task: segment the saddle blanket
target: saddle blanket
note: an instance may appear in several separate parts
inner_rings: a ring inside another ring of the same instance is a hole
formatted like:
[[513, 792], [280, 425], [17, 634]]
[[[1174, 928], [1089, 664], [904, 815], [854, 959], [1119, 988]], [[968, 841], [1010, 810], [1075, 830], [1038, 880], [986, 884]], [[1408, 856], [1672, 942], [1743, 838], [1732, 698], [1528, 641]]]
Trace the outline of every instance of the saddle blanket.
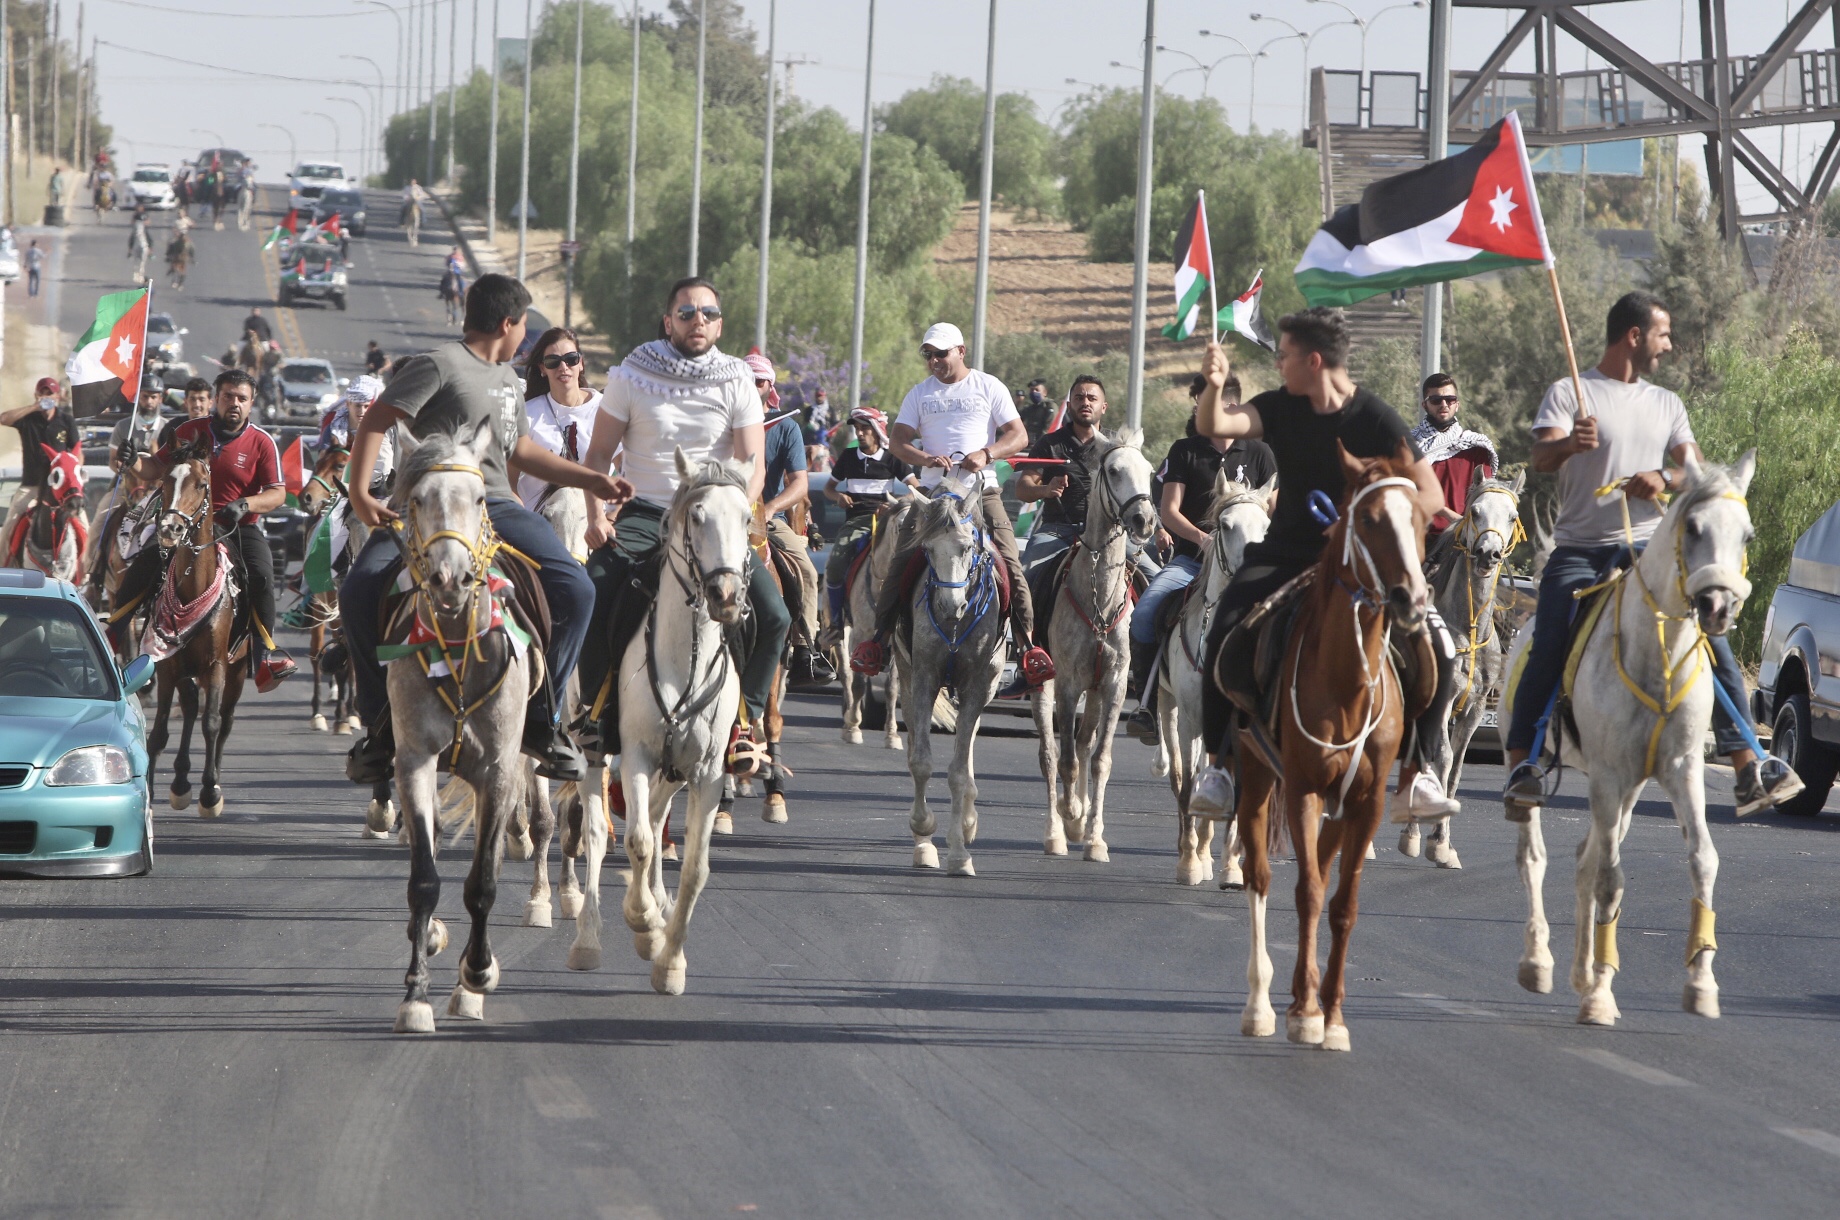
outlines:
[[224, 597], [234, 599], [237, 589], [229, 553], [223, 542], [216, 543], [216, 573], [212, 583], [198, 598], [188, 603], [181, 601], [170, 580], [162, 583], [141, 642], [141, 651], [157, 662], [165, 660], [178, 652], [203, 623], [207, 621]]
[[[402, 603], [415, 606], [415, 613], [395, 615], [392, 627], [376, 650], [377, 660], [381, 665], [420, 654], [425, 661], [429, 678], [445, 677], [452, 673], [450, 662], [460, 662], [479, 639], [495, 631], [501, 631], [508, 637], [515, 655], [522, 658], [533, 640], [514, 615], [506, 613], [506, 600], [513, 588], [512, 582], [495, 571], [489, 574], [490, 606], [489, 621], [475, 634], [461, 638], [442, 639], [420, 614], [420, 601]], [[411, 586], [406, 571], [398, 577], [398, 590], [406, 593]]]

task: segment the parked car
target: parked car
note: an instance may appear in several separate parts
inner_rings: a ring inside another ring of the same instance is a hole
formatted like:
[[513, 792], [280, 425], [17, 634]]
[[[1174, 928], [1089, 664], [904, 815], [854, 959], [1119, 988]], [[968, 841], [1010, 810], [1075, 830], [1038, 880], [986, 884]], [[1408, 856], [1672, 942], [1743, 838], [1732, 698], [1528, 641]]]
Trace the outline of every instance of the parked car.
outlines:
[[313, 200], [312, 221], [316, 224], [326, 224], [336, 214], [339, 218], [341, 227], [353, 236], [365, 235], [367, 221], [364, 198], [359, 190], [342, 186], [328, 186]]
[[148, 316], [146, 343], [149, 350], [149, 357], [155, 364], [168, 365], [182, 362], [184, 357], [184, 346], [183, 337], [189, 333], [189, 329], [178, 326], [172, 315], [165, 313], [153, 313]]
[[[279, 408], [271, 404], [263, 410], [268, 420], [307, 419], [316, 427], [324, 411], [337, 403], [349, 379], [338, 378], [331, 362], [316, 358], [290, 358], [282, 361], [275, 373], [280, 387], [282, 402]], [[282, 440], [276, 435], [277, 445]]]
[[0, 280], [9, 283], [17, 281], [22, 274], [20, 254], [11, 227], [0, 227]]
[[277, 302], [284, 307], [303, 299], [330, 301], [339, 311], [347, 308], [347, 271], [337, 247], [325, 242], [311, 241], [293, 248], [281, 265]]
[[54, 581], [35, 571], [0, 568], [0, 876], [81, 877], [136, 875], [152, 870], [152, 824], [144, 718], [136, 694], [153, 678], [154, 662], [142, 655], [118, 671], [92, 612], [70, 583]]
[[343, 166], [336, 163], [314, 162], [302, 162], [295, 167], [290, 177], [290, 206], [304, 207], [309, 206], [327, 189], [345, 187], [349, 181]]
[[177, 200], [172, 187], [173, 175], [171, 168], [165, 164], [142, 163], [136, 167], [127, 185], [135, 204], [151, 210], [170, 210], [176, 208]]
[[1796, 798], [1777, 807], [1789, 813], [1812, 816], [1821, 812], [1840, 769], [1840, 671], [1832, 659], [1840, 654], [1840, 505], [1833, 506], [1796, 540], [1787, 578], [1777, 586], [1765, 619], [1758, 685], [1752, 695], [1752, 718], [1773, 728], [1772, 750], [1794, 768], [1806, 787]]

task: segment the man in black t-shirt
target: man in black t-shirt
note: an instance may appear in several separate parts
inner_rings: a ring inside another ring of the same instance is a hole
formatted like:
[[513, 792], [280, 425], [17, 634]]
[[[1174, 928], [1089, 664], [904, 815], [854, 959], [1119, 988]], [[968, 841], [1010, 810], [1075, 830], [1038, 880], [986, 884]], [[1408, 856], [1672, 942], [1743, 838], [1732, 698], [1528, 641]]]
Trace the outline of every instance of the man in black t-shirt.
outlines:
[[[1021, 503], [1040, 503], [1022, 558], [1024, 571], [1033, 582], [1039, 571], [1066, 552], [1085, 528], [1089, 495], [1099, 446], [1101, 424], [1108, 405], [1099, 378], [1084, 374], [1072, 382], [1065, 425], [1040, 437], [1026, 452], [1026, 458], [1063, 464], [1049, 466], [1022, 464], [1012, 490]], [[1045, 617], [1037, 625], [1045, 636]]]
[[[1275, 457], [1282, 492], [1266, 539], [1248, 548], [1243, 565], [1221, 597], [1208, 637], [1203, 688], [1203, 739], [1210, 751], [1207, 766], [1197, 780], [1190, 808], [1196, 815], [1225, 818], [1234, 812], [1235, 788], [1221, 761], [1231, 751], [1232, 706], [1213, 678], [1222, 641], [1248, 611], [1316, 562], [1324, 544], [1324, 528], [1310, 515], [1308, 500], [1319, 489], [1339, 504], [1346, 490], [1336, 442], [1355, 458], [1408, 455], [1414, 459], [1408, 470], [1427, 518], [1444, 508], [1443, 495], [1433, 471], [1409, 440], [1409, 428], [1393, 408], [1353, 382], [1346, 367], [1350, 338], [1344, 313], [1319, 306], [1281, 318], [1278, 366], [1284, 388], [1265, 392], [1244, 405], [1223, 406], [1220, 393], [1231, 370], [1220, 346], [1210, 343], [1203, 371], [1209, 382], [1198, 407], [1197, 427], [1205, 436], [1264, 439]], [[1454, 649], [1433, 610], [1429, 625], [1441, 640], [1439, 696], [1418, 722], [1418, 751], [1425, 754], [1429, 735], [1448, 733], [1448, 689], [1454, 672]], [[1413, 814], [1428, 819], [1454, 814], [1458, 807], [1429, 773], [1413, 791]]]
[[860, 548], [867, 543], [877, 517], [889, 511], [918, 481], [913, 467], [893, 455], [887, 444], [887, 422], [884, 413], [872, 407], [858, 407], [848, 419], [859, 443], [843, 450], [833, 465], [825, 496], [846, 510], [846, 521], [831, 545], [824, 573], [831, 627], [820, 647], [833, 647], [844, 616], [849, 571]]
[[374, 376], [381, 376], [388, 367], [390, 362], [387, 356], [381, 349], [376, 340], [368, 341], [364, 359], [367, 372]]
[[20, 434], [22, 476], [19, 488], [10, 502], [0, 534], [0, 550], [10, 545], [15, 521], [36, 502], [38, 492], [50, 471], [50, 460], [41, 445], [62, 452], [81, 449], [81, 439], [72, 411], [60, 403], [60, 386], [55, 378], [43, 377], [36, 383], [34, 403], [0, 414], [0, 425], [13, 426]]

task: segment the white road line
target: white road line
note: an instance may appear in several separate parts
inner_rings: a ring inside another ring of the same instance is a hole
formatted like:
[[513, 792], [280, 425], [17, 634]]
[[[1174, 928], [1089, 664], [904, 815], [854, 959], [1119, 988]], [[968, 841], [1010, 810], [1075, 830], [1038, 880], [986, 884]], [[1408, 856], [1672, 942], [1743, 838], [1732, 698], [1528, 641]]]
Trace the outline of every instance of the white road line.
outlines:
[[1451, 1000], [1441, 995], [1426, 993], [1398, 993], [1400, 997], [1413, 1000], [1426, 1006], [1452, 1015], [1476, 1017], [1496, 1017], [1496, 1012], [1464, 1002]]
[[1836, 1157], [1840, 1157], [1840, 1137], [1820, 1129], [1811, 1128], [1771, 1127], [1774, 1132]]
[[524, 1082], [527, 1094], [542, 1117], [554, 1119], [591, 1119], [596, 1117], [595, 1111], [578, 1085], [569, 1077], [552, 1075], [526, 1078]]
[[1602, 1067], [1650, 1085], [1676, 1087], [1692, 1087], [1692, 1082], [1663, 1071], [1639, 1063], [1604, 1049], [1568, 1047], [1566, 1051]]

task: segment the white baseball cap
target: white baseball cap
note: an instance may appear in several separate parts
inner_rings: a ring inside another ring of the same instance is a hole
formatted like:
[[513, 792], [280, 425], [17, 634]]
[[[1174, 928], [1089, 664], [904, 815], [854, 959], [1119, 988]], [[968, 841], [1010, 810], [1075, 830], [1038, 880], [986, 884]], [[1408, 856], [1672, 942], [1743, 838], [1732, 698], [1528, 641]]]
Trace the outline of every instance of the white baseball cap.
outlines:
[[923, 346], [929, 346], [940, 352], [948, 351], [953, 348], [965, 346], [965, 339], [959, 328], [951, 323], [942, 322], [933, 324], [925, 333], [922, 340]]

